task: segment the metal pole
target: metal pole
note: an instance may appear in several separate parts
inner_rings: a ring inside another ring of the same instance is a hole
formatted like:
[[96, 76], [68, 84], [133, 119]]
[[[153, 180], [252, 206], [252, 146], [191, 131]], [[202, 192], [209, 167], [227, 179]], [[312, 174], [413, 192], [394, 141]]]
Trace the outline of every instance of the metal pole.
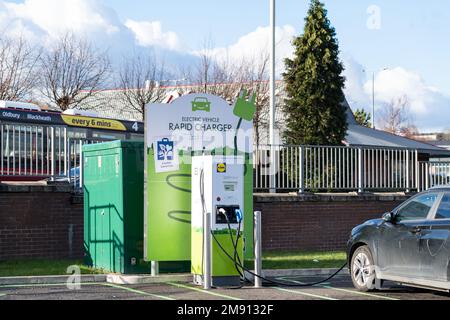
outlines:
[[275, 5], [275, 0], [270, 0], [270, 26], [271, 30], [270, 43], [270, 95], [270, 118], [269, 133], [270, 155], [271, 161], [270, 170], [271, 168], [270, 176], [271, 180], [270, 187], [270, 192], [275, 194], [276, 190], [276, 172], [275, 139], [275, 98], [276, 100], [275, 93], [276, 90], [275, 75], [275, 23], [276, 25], [275, 14], [276, 10]]
[[299, 179], [300, 189], [299, 191], [302, 195], [305, 191], [305, 181], [304, 177], [305, 169], [304, 171], [305, 154], [305, 150], [304, 146], [301, 146], [299, 149], [300, 153], [299, 160]]
[[364, 166], [363, 149], [360, 147], [358, 150], [359, 165], [358, 176], [358, 191], [359, 193], [363, 193], [364, 191]]
[[51, 138], [51, 181], [55, 181], [55, 160], [56, 162], [55, 155], [55, 128], [53, 127], [52, 126], [50, 130]]
[[373, 72], [372, 93], [372, 127], [373, 129], [377, 128], [375, 126], [375, 72]]
[[409, 193], [410, 191], [410, 160], [409, 155], [410, 151], [408, 150], [406, 150], [406, 192]]
[[203, 282], [205, 290], [210, 290], [212, 286], [211, 275], [211, 213], [206, 213], [204, 216], [204, 241], [203, 245], [204, 255], [204, 267], [203, 278], [204, 278]]
[[255, 275], [256, 273], [254, 284], [255, 282], [255, 288], [262, 288], [262, 279], [260, 278], [262, 275], [262, 230], [261, 232], [262, 227], [261, 222], [262, 220], [261, 215], [261, 211], [256, 211], [254, 214], [254, 248], [255, 262], [254, 260], [255, 268]]
[[154, 277], [158, 276], [159, 274], [159, 262], [155, 261], [151, 261], [151, 276]]
[[80, 146], [79, 153], [80, 151], [79, 160], [79, 189], [83, 191], [84, 179], [83, 175], [84, 171], [83, 166], [84, 166], [83, 155], [83, 142], [84, 141], [80, 140]]

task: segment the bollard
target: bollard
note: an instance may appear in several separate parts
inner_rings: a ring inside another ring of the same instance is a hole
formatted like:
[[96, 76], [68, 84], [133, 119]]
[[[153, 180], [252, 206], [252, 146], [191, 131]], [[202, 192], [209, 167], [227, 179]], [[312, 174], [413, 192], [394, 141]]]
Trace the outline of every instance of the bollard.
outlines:
[[212, 286], [211, 281], [211, 218], [210, 220], [211, 214], [207, 212], [204, 216], [204, 241], [203, 245], [204, 255], [204, 263], [203, 284], [205, 290], [210, 290]]
[[156, 261], [152, 261], [151, 264], [151, 276], [154, 277], [158, 276], [159, 274], [159, 263]]
[[262, 275], [262, 246], [261, 217], [261, 211], [256, 211], [254, 214], [254, 248], [255, 264], [254, 269], [255, 267], [255, 274], [258, 275], [254, 277], [255, 288], [262, 288], [262, 279], [260, 278]]

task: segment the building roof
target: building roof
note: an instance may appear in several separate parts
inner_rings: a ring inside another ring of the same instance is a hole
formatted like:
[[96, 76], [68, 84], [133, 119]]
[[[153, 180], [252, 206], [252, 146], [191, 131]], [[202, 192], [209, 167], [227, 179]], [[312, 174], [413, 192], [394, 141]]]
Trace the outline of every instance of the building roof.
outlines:
[[[346, 100], [344, 103], [346, 110], [349, 127], [345, 142], [348, 146], [365, 146], [384, 147], [416, 149], [420, 152], [430, 154], [431, 156], [450, 157], [450, 151], [431, 144], [410, 139], [383, 131], [373, 129], [358, 125], [351, 108]], [[98, 92], [96, 95], [85, 100], [83, 109], [88, 109], [95, 110], [101, 117], [112, 118], [123, 120], [143, 120], [142, 114], [138, 110], [128, 107], [121, 94], [122, 90], [118, 89]], [[198, 92], [201, 88], [196, 84], [191, 86], [165, 87], [168, 97], [176, 98], [180, 96], [194, 92]], [[280, 104], [284, 98], [283, 82], [277, 80], [277, 104]], [[283, 126], [284, 115], [281, 108], [277, 108], [276, 119], [280, 130]], [[267, 121], [268, 111], [262, 114], [263, 122], [261, 126], [263, 131], [268, 131]], [[268, 138], [266, 132], [260, 132], [261, 144], [267, 144]], [[236, 97], [240, 90], [240, 86], [236, 86], [236, 84], [229, 84], [236, 88]]]
[[416, 149], [421, 153], [426, 153], [435, 156], [450, 157], [450, 151], [425, 142], [418, 141], [383, 131], [374, 129], [359, 125], [356, 120], [347, 101], [345, 101], [345, 105], [347, 112], [347, 119], [349, 126], [345, 142], [348, 146], [369, 146], [380, 147], [401, 148]]

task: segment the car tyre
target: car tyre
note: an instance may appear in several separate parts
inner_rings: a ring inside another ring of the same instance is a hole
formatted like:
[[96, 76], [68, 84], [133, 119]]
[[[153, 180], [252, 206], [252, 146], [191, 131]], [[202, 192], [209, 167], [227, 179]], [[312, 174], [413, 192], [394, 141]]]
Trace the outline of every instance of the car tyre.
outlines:
[[374, 291], [376, 288], [376, 278], [374, 262], [372, 255], [368, 246], [362, 246], [357, 248], [353, 254], [351, 260], [350, 271], [352, 280], [354, 287], [360, 291], [365, 292]]

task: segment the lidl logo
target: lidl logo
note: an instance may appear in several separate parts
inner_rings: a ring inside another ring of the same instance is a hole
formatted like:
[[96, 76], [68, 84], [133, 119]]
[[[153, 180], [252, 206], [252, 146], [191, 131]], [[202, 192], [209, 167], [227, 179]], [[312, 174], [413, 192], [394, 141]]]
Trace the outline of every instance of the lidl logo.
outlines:
[[221, 163], [217, 165], [217, 172], [220, 173], [226, 173], [227, 169], [227, 167], [225, 163]]
[[192, 103], [192, 110], [193, 112], [200, 111], [210, 112], [211, 110], [211, 103], [207, 98], [203, 97], [196, 97]]

